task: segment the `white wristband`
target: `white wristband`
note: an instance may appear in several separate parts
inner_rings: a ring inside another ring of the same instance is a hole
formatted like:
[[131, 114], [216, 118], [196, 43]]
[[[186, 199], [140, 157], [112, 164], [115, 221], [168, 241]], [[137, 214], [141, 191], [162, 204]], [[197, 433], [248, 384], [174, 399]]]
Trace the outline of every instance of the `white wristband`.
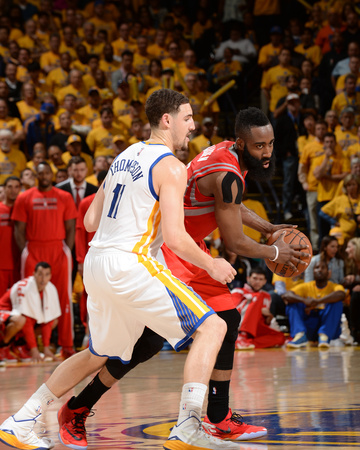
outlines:
[[275, 262], [277, 259], [279, 255], [279, 250], [277, 246], [273, 244], [271, 247], [274, 247], [276, 252], [275, 255], [274, 259], [270, 259], [270, 258], [268, 259], [272, 262]]

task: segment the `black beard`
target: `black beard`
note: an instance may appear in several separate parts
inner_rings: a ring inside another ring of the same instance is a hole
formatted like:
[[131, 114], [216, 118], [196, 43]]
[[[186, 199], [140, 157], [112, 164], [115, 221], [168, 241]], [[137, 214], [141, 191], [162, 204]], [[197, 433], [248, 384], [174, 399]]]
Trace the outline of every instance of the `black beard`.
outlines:
[[[255, 181], [263, 181], [270, 180], [273, 176], [275, 172], [275, 155], [273, 152], [270, 159], [266, 158], [263, 158], [260, 160], [254, 157], [250, 154], [245, 143], [243, 154], [242, 157], [248, 172], [247, 176]], [[269, 166], [266, 168], [263, 166], [264, 162], [269, 162]]]

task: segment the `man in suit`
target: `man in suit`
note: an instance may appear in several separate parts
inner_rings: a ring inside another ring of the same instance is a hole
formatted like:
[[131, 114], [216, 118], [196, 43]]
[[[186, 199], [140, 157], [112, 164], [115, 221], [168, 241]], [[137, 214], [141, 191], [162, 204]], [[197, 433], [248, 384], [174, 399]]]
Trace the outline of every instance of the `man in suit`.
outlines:
[[85, 179], [87, 175], [88, 171], [87, 165], [85, 160], [80, 156], [73, 156], [70, 160], [68, 164], [69, 179], [66, 180], [56, 185], [58, 188], [70, 193], [73, 198], [77, 208], [78, 208], [80, 201], [84, 198], [92, 194], [96, 193], [97, 187], [92, 184], [88, 183]]
[[[77, 210], [82, 199], [88, 196], [97, 192], [97, 187], [87, 182], [85, 179], [87, 175], [88, 171], [87, 165], [84, 159], [80, 156], [73, 156], [70, 160], [68, 164], [68, 168], [69, 178], [62, 182], [57, 184], [56, 187], [71, 194], [74, 200]], [[72, 276], [72, 282], [74, 283], [77, 271], [77, 263], [75, 255], [75, 245], [72, 252], [73, 265]]]

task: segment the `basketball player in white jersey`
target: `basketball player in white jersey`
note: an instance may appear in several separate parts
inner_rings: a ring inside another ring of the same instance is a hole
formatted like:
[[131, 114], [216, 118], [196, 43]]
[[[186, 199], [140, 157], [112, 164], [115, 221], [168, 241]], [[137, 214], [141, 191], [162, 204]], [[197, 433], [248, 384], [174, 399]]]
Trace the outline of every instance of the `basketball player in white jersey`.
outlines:
[[183, 196], [187, 180], [186, 167], [174, 157], [175, 149], [188, 146], [190, 132], [194, 129], [191, 107], [187, 98], [172, 90], [163, 89], [152, 93], [146, 104], [146, 110], [152, 130], [150, 141], [134, 144], [116, 158], [85, 217], [84, 224], [88, 232], [97, 230], [84, 264], [84, 280], [88, 296], [89, 321], [91, 336], [90, 348], [64, 361], [17, 413], [7, 419], [0, 427], [0, 440], [13, 447], [32, 450], [52, 448], [54, 444], [50, 439], [38, 437], [33, 430], [36, 421], [50, 404], [91, 373], [103, 366], [107, 358], [117, 358], [125, 363], [130, 361], [134, 345], [147, 326], [162, 336], [178, 350], [195, 338], [184, 367], [184, 381], [178, 421], [164, 445], [164, 449], [238, 449], [238, 444], [214, 438], [203, 431], [200, 417], [208, 382], [226, 331], [226, 324], [196, 294], [177, 279], [154, 258], [163, 241], [180, 257], [204, 269], [217, 281], [226, 284], [234, 278], [235, 270], [223, 258], [214, 259], [200, 249], [184, 229]]

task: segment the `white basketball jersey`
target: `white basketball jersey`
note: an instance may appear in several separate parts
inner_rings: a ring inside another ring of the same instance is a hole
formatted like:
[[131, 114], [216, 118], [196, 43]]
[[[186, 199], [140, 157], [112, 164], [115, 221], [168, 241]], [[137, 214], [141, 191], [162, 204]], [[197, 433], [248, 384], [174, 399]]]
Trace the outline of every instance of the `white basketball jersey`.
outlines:
[[163, 158], [169, 156], [175, 157], [168, 147], [162, 144], [152, 144], [144, 142], [138, 142], [117, 156], [113, 162], [105, 179], [103, 186], [105, 196], [100, 223], [95, 235], [90, 244], [93, 247], [100, 249], [113, 249], [140, 254], [150, 257], [155, 257], [159, 248], [163, 242], [160, 222], [161, 216], [158, 197], [154, 190], [152, 178], [152, 171], [155, 165]]

